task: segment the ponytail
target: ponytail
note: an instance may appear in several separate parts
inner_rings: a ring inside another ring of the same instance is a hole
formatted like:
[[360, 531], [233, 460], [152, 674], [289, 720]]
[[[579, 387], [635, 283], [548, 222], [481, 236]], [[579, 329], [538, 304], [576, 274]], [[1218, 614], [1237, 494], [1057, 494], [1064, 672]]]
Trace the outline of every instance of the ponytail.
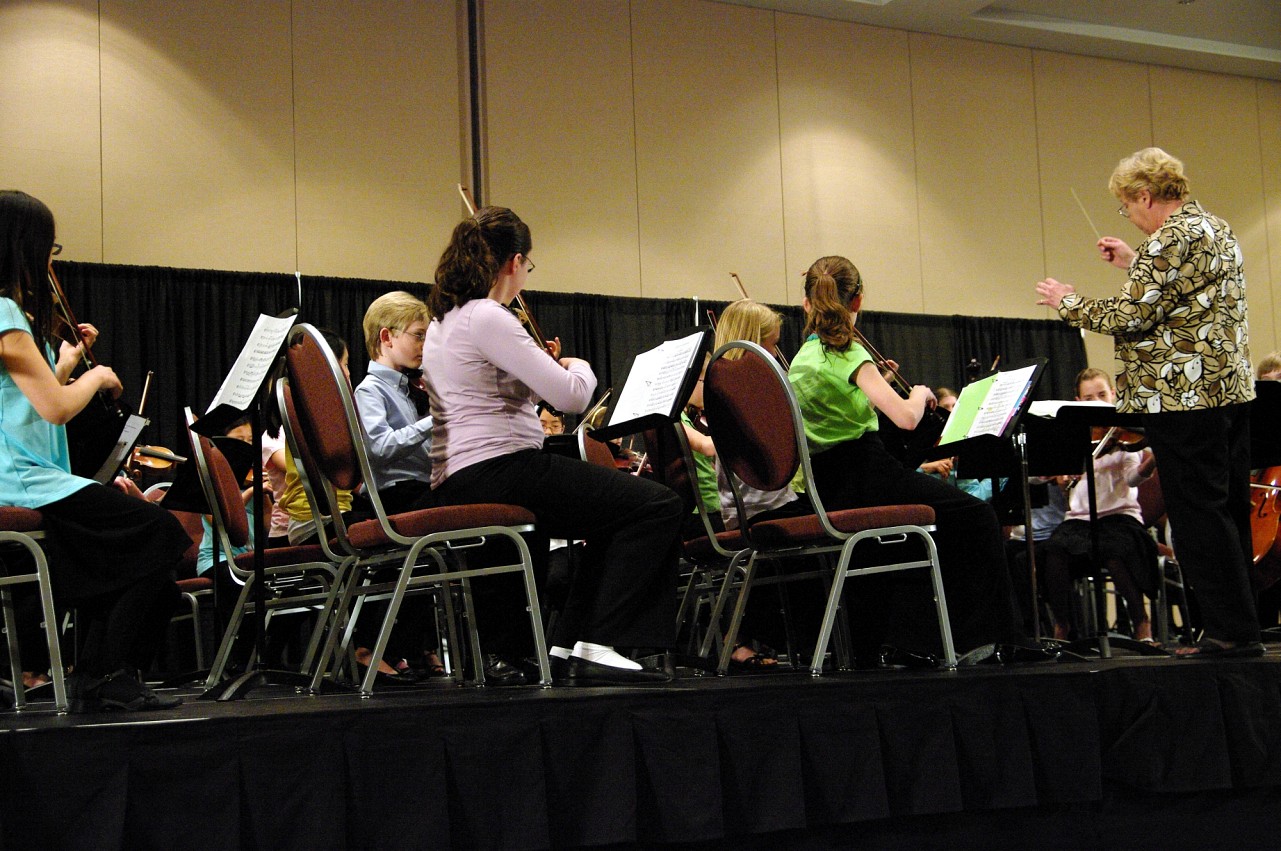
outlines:
[[533, 245], [528, 227], [510, 209], [486, 206], [478, 210], [475, 216], [464, 220], [457, 225], [436, 269], [435, 284], [428, 297], [428, 306], [433, 316], [439, 318], [455, 307], [459, 307], [474, 299], [486, 297], [496, 280], [502, 265], [517, 254], [528, 255]]
[[805, 295], [809, 302], [809, 312], [804, 335], [816, 334], [826, 349], [844, 352], [848, 350], [854, 337], [849, 309], [850, 302], [860, 295], [863, 288], [859, 272], [847, 258], [829, 255], [816, 261], [805, 274]]

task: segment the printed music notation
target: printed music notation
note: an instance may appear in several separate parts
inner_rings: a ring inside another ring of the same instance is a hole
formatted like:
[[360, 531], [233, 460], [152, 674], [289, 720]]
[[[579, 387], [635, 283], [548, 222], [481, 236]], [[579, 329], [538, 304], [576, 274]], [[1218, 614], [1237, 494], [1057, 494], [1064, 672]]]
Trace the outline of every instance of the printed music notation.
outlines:
[[1037, 372], [1037, 365], [1033, 365], [996, 373], [967, 385], [962, 391], [940, 439], [941, 444], [985, 434], [1002, 436], [1027, 396]]
[[275, 362], [297, 316], [275, 317], [263, 314], [259, 316], [249, 337], [215, 397], [207, 409], [210, 413], [223, 404], [244, 412], [254, 401]]
[[695, 358], [701, 349], [705, 337], [702, 331], [678, 340], [669, 341], [636, 356], [623, 389], [611, 413], [610, 426], [657, 414], [671, 419], [684, 402], [677, 397]]

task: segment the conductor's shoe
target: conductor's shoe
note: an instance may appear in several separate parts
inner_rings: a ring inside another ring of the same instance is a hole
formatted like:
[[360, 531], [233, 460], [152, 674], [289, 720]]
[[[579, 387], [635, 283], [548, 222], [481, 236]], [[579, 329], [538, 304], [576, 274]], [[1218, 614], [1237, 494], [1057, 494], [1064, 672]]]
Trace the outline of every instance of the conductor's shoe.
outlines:
[[671, 681], [671, 676], [663, 671], [643, 668], [639, 670], [616, 667], [595, 662], [575, 656], [570, 658], [567, 674], [562, 684], [570, 686], [625, 685], [659, 685]]
[[484, 674], [486, 684], [494, 686], [506, 686], [521, 685], [526, 683], [526, 677], [520, 670], [494, 654], [487, 654], [485, 658]]

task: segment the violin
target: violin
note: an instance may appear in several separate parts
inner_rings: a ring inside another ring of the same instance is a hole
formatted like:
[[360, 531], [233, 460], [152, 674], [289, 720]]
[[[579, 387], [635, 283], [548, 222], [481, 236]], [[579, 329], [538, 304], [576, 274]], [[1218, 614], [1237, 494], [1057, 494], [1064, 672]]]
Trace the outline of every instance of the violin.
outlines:
[[[130, 412], [124, 404], [106, 391], [99, 391], [96, 400], [87, 405], [67, 423], [66, 430], [71, 472], [76, 475], [91, 479], [112, 452], [120, 435], [123, 431]], [[51, 263], [48, 278], [57, 318], [63, 331], [67, 333], [67, 342], [81, 347], [81, 361], [87, 369], [96, 367], [98, 363], [80, 331], [80, 325], [74, 316]]]
[[[914, 469], [926, 459], [931, 449], [937, 445], [950, 414], [948, 410], [935, 405], [927, 405], [916, 428], [909, 432], [900, 428], [883, 412], [877, 411], [879, 425], [888, 450], [907, 466]], [[911, 395], [911, 386], [884, 355], [880, 353], [857, 327], [851, 325], [854, 335], [873, 358], [875, 365], [885, 371], [886, 378], [905, 398]]]
[[1146, 448], [1146, 436], [1142, 431], [1134, 429], [1128, 429], [1115, 426], [1111, 427], [1098, 426], [1091, 429], [1091, 442], [1094, 446], [1092, 457], [1097, 458], [1114, 450], [1131, 451], [1139, 451]]
[[[514, 300], [513, 312], [529, 332], [541, 349], [554, 359], [558, 359], [558, 352], [547, 341], [523, 298], [522, 294], [517, 293]], [[457, 188], [470, 215], [474, 217], [477, 211], [477, 206], [469, 189], [461, 184], [457, 184]]]

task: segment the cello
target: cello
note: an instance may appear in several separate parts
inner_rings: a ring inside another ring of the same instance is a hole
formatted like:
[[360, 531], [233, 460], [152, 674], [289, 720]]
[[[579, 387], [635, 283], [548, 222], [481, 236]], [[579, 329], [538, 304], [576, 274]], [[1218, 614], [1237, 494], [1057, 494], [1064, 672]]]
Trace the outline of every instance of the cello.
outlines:
[[1281, 465], [1260, 470], [1251, 477], [1251, 528], [1252, 552], [1251, 581], [1256, 592], [1263, 592], [1281, 580], [1281, 540], [1277, 534], [1281, 525]]

